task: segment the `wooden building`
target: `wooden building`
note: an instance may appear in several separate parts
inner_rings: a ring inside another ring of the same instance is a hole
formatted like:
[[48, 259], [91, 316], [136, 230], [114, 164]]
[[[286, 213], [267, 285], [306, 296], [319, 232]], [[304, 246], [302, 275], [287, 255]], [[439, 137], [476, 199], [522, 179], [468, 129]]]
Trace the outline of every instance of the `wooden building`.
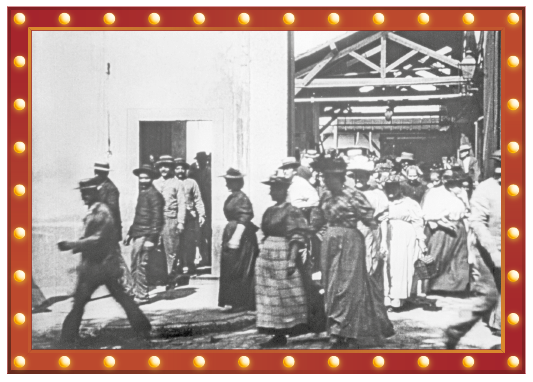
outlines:
[[428, 162], [439, 162], [443, 156], [456, 156], [462, 133], [472, 142], [474, 154], [486, 166], [491, 165], [485, 158], [500, 145], [500, 120], [499, 116], [500, 92], [500, 57], [499, 32], [427, 31], [393, 31], [387, 32], [359, 31], [349, 32], [296, 57], [294, 65], [294, 123], [289, 134], [289, 144], [292, 151], [310, 148], [344, 148], [357, 145], [366, 147], [378, 155], [399, 155], [404, 151], [413, 152], [417, 160]]

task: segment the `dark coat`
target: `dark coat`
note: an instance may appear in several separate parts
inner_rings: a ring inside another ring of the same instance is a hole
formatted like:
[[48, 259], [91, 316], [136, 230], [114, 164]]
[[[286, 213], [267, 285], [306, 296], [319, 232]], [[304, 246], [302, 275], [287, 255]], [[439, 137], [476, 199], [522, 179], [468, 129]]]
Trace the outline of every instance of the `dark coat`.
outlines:
[[122, 225], [119, 202], [119, 197], [120, 195], [118, 190], [114, 183], [108, 178], [98, 186], [98, 190], [100, 202], [104, 203], [108, 206], [114, 221], [118, 237], [118, 241], [122, 241]]
[[138, 197], [134, 221], [128, 233], [132, 238], [145, 237], [153, 243], [157, 243], [160, 234], [164, 225], [163, 211], [165, 202], [163, 196], [156, 190], [154, 186], [152, 186], [146, 190], [141, 190]]

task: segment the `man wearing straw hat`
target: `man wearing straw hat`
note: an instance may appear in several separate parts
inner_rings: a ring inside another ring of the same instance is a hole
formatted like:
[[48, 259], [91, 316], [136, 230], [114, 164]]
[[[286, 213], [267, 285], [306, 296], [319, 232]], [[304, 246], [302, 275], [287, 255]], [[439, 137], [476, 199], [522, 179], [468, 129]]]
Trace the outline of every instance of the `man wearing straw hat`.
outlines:
[[184, 229], [186, 208], [185, 205], [185, 197], [180, 182], [174, 175], [175, 162], [170, 155], [162, 155], [156, 163], [156, 167], [161, 175], [161, 177], [155, 180], [153, 184], [156, 190], [160, 192], [165, 201], [164, 212], [164, 225], [161, 237], [167, 260], [167, 274], [168, 276], [167, 289], [172, 289], [174, 284], [171, 278], [172, 271], [175, 264], [180, 236]]
[[151, 165], [144, 165], [132, 171], [139, 179], [139, 194], [133, 223], [124, 241], [124, 245], [129, 245], [133, 240], [133, 245], [131, 253], [132, 263], [131, 267], [134, 284], [135, 301], [141, 303], [148, 302], [148, 287], [146, 273], [146, 269], [148, 261], [148, 256], [150, 252], [158, 242], [161, 233], [164, 225], [163, 211], [165, 202], [163, 196], [157, 191], [153, 185], [153, 180], [157, 178], [159, 174], [153, 169]]
[[[112, 215], [117, 234], [117, 239], [120, 243], [122, 240], [122, 225], [119, 202], [120, 193], [118, 189], [109, 177], [109, 172], [111, 171], [109, 163], [105, 162], [96, 162], [94, 165], [95, 180], [97, 184], [97, 190], [99, 194], [99, 201], [107, 205]], [[133, 296], [133, 280], [130, 271], [121, 255], [119, 260], [122, 271], [121, 283], [128, 294]]]
[[151, 326], [149, 321], [130, 296], [128, 296], [118, 280], [121, 272], [119, 260], [121, 256], [117, 238], [117, 233], [111, 212], [107, 205], [100, 202], [97, 188], [98, 180], [94, 178], [80, 181], [79, 188], [83, 201], [88, 207], [88, 212], [84, 219], [84, 234], [81, 239], [74, 241], [62, 241], [57, 244], [60, 251], [67, 251], [71, 250], [75, 253], [81, 253], [81, 262], [76, 290], [74, 294], [74, 303], [63, 324], [60, 342], [64, 348], [75, 348], [79, 340], [79, 330], [85, 306], [90, 300], [93, 293], [100, 285], [105, 285], [113, 297], [123, 308], [137, 336], [144, 342], [148, 339]]
[[317, 207], [319, 203], [319, 198], [316, 189], [305, 179], [297, 175], [297, 170], [300, 166], [300, 163], [293, 157], [289, 157], [284, 159], [279, 169], [284, 171], [285, 178], [291, 181], [291, 184], [288, 191], [288, 201], [295, 207], [302, 209], [308, 219], [309, 213], [309, 209], [313, 207]]

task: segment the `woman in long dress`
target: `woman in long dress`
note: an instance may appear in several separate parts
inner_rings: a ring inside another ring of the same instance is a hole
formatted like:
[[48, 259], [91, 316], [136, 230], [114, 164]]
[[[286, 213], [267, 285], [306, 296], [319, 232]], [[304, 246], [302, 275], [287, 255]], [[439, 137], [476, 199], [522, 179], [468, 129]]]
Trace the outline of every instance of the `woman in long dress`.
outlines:
[[260, 333], [274, 335], [269, 341], [259, 344], [263, 348], [276, 348], [285, 346], [287, 342], [287, 335], [292, 336], [308, 332], [308, 312], [307, 297], [305, 291], [303, 277], [296, 265], [299, 249], [305, 245], [306, 237], [309, 232], [307, 221], [301, 211], [287, 202], [287, 192], [290, 185], [289, 179], [274, 176], [262, 183], [270, 185], [270, 195], [276, 204], [268, 208], [264, 213], [261, 226], [265, 239], [256, 266], [256, 282], [257, 328]]
[[227, 187], [231, 193], [224, 205], [224, 213], [228, 222], [223, 233], [221, 257], [219, 300], [219, 307], [231, 306], [231, 312], [249, 310], [255, 310], [254, 277], [255, 262], [259, 251], [256, 234], [257, 228], [251, 221], [254, 216], [251, 202], [242, 189], [244, 182], [244, 175], [238, 170], [230, 168], [224, 176]]
[[419, 204], [412, 199], [403, 195], [399, 176], [392, 176], [385, 182], [385, 191], [389, 200], [388, 221], [388, 247], [389, 255], [386, 263], [385, 292], [385, 304], [391, 307], [388, 311], [394, 311], [400, 308], [406, 300], [410, 297], [415, 273], [415, 261], [426, 251], [423, 214]]
[[462, 187], [462, 178], [460, 174], [451, 170], [446, 170], [443, 176], [443, 186], [431, 188], [426, 194], [422, 203], [422, 211], [427, 224], [425, 233], [428, 238], [427, 246], [429, 254], [436, 260], [436, 275], [429, 280], [428, 291], [462, 292], [466, 290], [469, 282], [469, 272], [467, 238], [467, 233], [464, 220], [468, 215], [468, 201], [465, 197], [465, 192]]
[[327, 227], [321, 251], [321, 264], [322, 280], [325, 290], [327, 327], [332, 349], [338, 349], [355, 346], [356, 339], [371, 338], [381, 340], [394, 334], [392, 325], [388, 318], [383, 299], [383, 294], [376, 290], [367, 273], [365, 242], [363, 236], [356, 226], [360, 220], [373, 230], [378, 226], [373, 218], [373, 210], [367, 199], [360, 191], [345, 186], [346, 163], [336, 160], [324, 160], [323, 169], [327, 189], [321, 197], [319, 208], [313, 212], [311, 221], [314, 229], [318, 230], [325, 225]]

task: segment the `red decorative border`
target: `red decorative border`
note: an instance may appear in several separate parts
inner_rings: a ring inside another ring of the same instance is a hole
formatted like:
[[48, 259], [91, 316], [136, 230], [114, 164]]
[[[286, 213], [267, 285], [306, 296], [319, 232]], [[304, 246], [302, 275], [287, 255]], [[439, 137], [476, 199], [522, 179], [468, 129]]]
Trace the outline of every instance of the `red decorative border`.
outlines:
[[[8, 7], [8, 105], [8, 296], [8, 373], [79, 373], [83, 372], [108, 373], [361, 373], [525, 373], [525, 97], [525, 7], [470, 8], [412, 7], [366, 8], [241, 7]], [[31, 31], [38, 29], [71, 30], [349, 30], [501, 30], [501, 105], [503, 166], [502, 183], [504, 261], [502, 283], [502, 351], [382, 350], [358, 351], [300, 350], [145, 350], [139, 351], [117, 350], [31, 350], [31, 133]], [[518, 314], [520, 321], [517, 325], [508, 325], [505, 315], [512, 312]], [[161, 16], [161, 22], [155, 27], [148, 22], [148, 15], [155, 12]], [[103, 17], [109, 11], [117, 17], [112, 27], [104, 24]], [[243, 12], [250, 14], [250, 23], [243, 26], [238, 23], [237, 16]], [[286, 12], [294, 13], [296, 22], [288, 27], [282, 19]], [[511, 184], [517, 184], [521, 192], [516, 196], [509, 196], [505, 189]], [[418, 24], [417, 17], [422, 12], [428, 13], [431, 19], [428, 25]], [[377, 11], [385, 15], [385, 22], [379, 25], [373, 24], [372, 17]], [[519, 271], [520, 279], [512, 284], [506, 277], [509, 270]], [[147, 359], [155, 354], [161, 361], [159, 368], [150, 368]], [[105, 356], [113, 356], [117, 362], [113, 368], [107, 368], [102, 364]], [[340, 22], [335, 25], [328, 24], [328, 16], [332, 11], [340, 15]], [[58, 16], [64, 12], [70, 14], [70, 22], [66, 27], [59, 23]], [[519, 228], [520, 236], [513, 240], [505, 234], [510, 227]], [[463, 23], [462, 16], [468, 12], [475, 15], [475, 23], [468, 25]], [[192, 21], [195, 13], [205, 14], [205, 22], [199, 27]], [[506, 146], [511, 140], [521, 145], [518, 153], [510, 153]], [[517, 68], [511, 68], [507, 63], [508, 56], [516, 56], [521, 60]], [[13, 64], [15, 56], [24, 56], [27, 64], [20, 69]], [[250, 366], [244, 369], [237, 364], [240, 355], [250, 358]], [[26, 315], [26, 322], [19, 326], [12, 319], [17, 312]], [[283, 364], [284, 357], [289, 355], [295, 358], [295, 366], [287, 369]], [[340, 365], [336, 368], [328, 367], [328, 358], [333, 355], [339, 357]], [[467, 355], [474, 357], [475, 363], [471, 368], [463, 367], [462, 360]], [[373, 366], [374, 356], [383, 356], [386, 364], [379, 369]], [[26, 151], [19, 154], [14, 151], [14, 144], [19, 141], [26, 143]], [[195, 356], [204, 356], [205, 364], [201, 369], [192, 365]], [[507, 106], [507, 101], [513, 98], [519, 101], [520, 107], [512, 112]], [[16, 184], [24, 185], [27, 192], [22, 196], [16, 196], [13, 190]], [[521, 20], [514, 26], [506, 20], [510, 13], [517, 13]], [[430, 365], [421, 369], [417, 363], [419, 356], [429, 357]], [[27, 274], [24, 282], [16, 282], [13, 275], [19, 269]], [[58, 360], [63, 355], [70, 357], [70, 367], [59, 367]], [[14, 101], [19, 98], [26, 101], [26, 108], [20, 111], [14, 108]], [[27, 235], [22, 239], [14, 238], [14, 229], [24, 227]], [[512, 369], [507, 362], [510, 356], [517, 356], [521, 364]], [[14, 23], [14, 15], [19, 12], [25, 14], [25, 22], [21, 25]], [[25, 357], [25, 364], [21, 369], [13, 365], [16, 356]]]

